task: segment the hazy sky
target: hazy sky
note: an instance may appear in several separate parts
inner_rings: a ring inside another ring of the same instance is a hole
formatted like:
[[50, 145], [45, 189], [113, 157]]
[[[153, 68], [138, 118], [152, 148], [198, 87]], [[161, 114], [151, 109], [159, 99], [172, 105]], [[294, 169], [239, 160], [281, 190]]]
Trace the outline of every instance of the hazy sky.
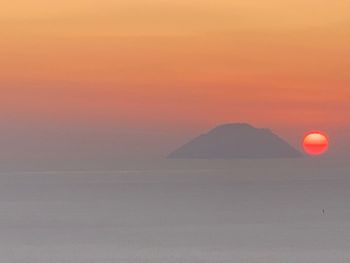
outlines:
[[349, 142], [343, 140], [350, 131], [350, 21], [349, 16], [350, 0], [327, 1], [323, 0], [215, 0], [63, 0], [59, 1], [35, 0], [14, 0], [1, 3], [0, 16], [1, 41], [0, 46], [0, 112], [3, 140], [10, 149], [14, 141], [20, 150], [24, 141], [30, 145], [26, 148], [29, 153], [32, 146], [45, 142], [52, 151], [64, 141], [69, 145], [84, 138], [80, 145], [95, 147], [105, 138], [118, 144], [122, 140], [121, 153], [146, 152], [147, 145], [158, 155], [190, 136], [224, 122], [248, 122], [254, 125], [271, 128], [295, 145], [303, 134], [310, 129], [320, 129], [329, 132], [339, 151]]

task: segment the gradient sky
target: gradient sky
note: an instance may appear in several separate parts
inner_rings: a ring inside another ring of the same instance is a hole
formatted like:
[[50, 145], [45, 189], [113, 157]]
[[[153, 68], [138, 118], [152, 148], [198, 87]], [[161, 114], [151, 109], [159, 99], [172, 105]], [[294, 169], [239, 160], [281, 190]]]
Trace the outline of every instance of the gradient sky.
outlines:
[[[34, 143], [27, 146], [28, 153], [33, 145], [46, 144], [45, 148], [53, 150], [64, 141], [69, 145], [78, 138], [85, 137], [81, 145], [92, 143], [91, 150], [99, 144], [99, 137], [112, 138], [121, 152], [140, 152], [150, 146], [157, 154], [163, 153], [197, 133], [224, 122], [248, 122], [259, 127], [269, 127], [296, 146], [302, 135], [311, 129], [321, 129], [329, 133], [339, 154], [347, 151], [350, 126], [350, 21], [349, 16], [350, 0], [327, 1], [323, 0], [216, 0], [63, 0], [59, 1], [29, 0], [13, 0], [2, 3], [0, 11], [0, 90], [0, 115], [2, 122], [2, 138], [10, 149], [15, 141], [19, 150], [29, 137]], [[54, 137], [58, 144], [50, 142]]]

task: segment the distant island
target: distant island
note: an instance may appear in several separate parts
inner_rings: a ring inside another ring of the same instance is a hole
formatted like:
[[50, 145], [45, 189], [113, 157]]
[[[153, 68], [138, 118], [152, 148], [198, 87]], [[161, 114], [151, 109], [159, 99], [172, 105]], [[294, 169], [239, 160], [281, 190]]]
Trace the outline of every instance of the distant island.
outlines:
[[170, 154], [167, 158], [178, 159], [223, 159], [246, 158], [295, 158], [302, 157], [302, 154], [281, 138], [268, 129], [263, 129], [257, 128], [245, 123], [231, 123], [218, 126], [207, 133], [199, 136], [179, 148]]

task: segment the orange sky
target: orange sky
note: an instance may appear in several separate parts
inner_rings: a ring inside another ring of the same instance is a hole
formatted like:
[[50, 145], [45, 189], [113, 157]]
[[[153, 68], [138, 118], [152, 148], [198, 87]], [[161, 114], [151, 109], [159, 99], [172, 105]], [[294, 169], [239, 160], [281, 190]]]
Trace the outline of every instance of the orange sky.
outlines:
[[324, 129], [334, 133], [349, 129], [350, 93], [350, 0], [327, 1], [323, 0], [235, 0], [200, 0], [77, 0], [73, 1], [13, 0], [2, 4], [0, 11], [0, 30], [1, 34], [0, 51], [0, 117], [7, 123], [20, 123], [48, 125], [60, 123], [64, 125], [101, 125], [112, 122], [117, 126], [144, 129], [165, 129], [170, 127], [179, 130], [202, 130], [219, 123], [241, 121], [275, 129], [292, 141], [298, 139], [301, 132], [310, 129]]

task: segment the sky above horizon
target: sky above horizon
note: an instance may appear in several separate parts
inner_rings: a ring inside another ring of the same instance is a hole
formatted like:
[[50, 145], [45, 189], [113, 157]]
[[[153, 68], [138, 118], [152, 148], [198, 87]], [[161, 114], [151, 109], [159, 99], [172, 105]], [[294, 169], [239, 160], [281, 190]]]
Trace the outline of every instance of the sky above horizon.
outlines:
[[[113, 142], [122, 137], [123, 145], [119, 148], [127, 148], [129, 144], [139, 144], [134, 151], [139, 152], [150, 147], [160, 153], [198, 133], [207, 130], [220, 123], [233, 122], [247, 122], [259, 127], [271, 128], [294, 145], [298, 145], [301, 135], [310, 130], [323, 130], [329, 133], [338, 152], [346, 153], [349, 145], [350, 117], [350, 21], [349, 16], [350, 0], [323, 1], [317, 0], [265, 0], [210, 1], [206, 0], [77, 0], [73, 1], [13, 0], [2, 4], [0, 11], [0, 30], [2, 37], [0, 45], [0, 116], [2, 120], [2, 139], [11, 148], [11, 141], [16, 141], [19, 145], [30, 137], [33, 143], [28, 149], [44, 140], [73, 141], [83, 136], [86, 140], [82, 144], [98, 141], [97, 137], [114, 137]], [[50, 143], [50, 149], [55, 149], [54, 144]]]

